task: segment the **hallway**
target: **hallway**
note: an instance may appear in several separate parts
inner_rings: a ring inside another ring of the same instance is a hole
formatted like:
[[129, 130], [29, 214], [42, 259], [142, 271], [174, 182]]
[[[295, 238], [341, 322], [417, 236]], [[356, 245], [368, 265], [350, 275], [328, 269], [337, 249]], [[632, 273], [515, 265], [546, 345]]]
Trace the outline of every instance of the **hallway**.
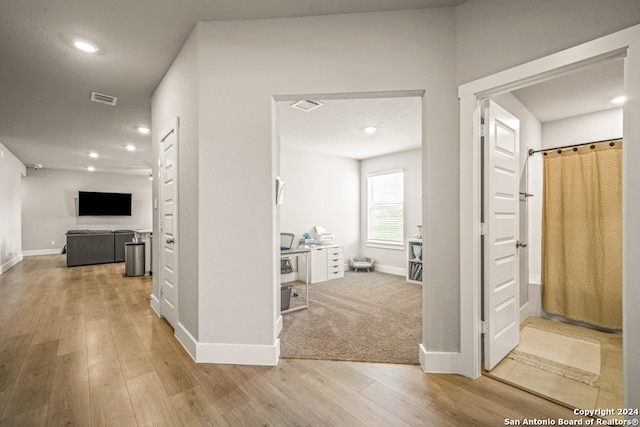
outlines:
[[571, 410], [485, 377], [472, 380], [456, 375], [424, 374], [419, 366], [327, 361], [281, 360], [278, 367], [196, 364], [173, 336], [173, 330], [149, 308], [151, 277], [122, 277], [123, 263], [66, 268], [63, 254], [28, 257], [0, 277], [0, 368], [0, 424], [4, 426], [80, 425], [255, 426], [271, 425], [358, 426], [457, 426], [464, 425], [487, 426], [504, 425], [505, 419], [539, 418], [576, 419]]

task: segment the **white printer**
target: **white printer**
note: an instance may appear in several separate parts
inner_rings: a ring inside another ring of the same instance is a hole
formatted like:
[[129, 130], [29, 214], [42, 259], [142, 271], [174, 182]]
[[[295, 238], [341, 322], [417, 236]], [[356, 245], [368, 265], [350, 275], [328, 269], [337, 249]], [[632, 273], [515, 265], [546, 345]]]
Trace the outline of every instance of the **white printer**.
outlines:
[[327, 232], [323, 226], [314, 226], [314, 237], [316, 245], [330, 245], [335, 244], [335, 234]]

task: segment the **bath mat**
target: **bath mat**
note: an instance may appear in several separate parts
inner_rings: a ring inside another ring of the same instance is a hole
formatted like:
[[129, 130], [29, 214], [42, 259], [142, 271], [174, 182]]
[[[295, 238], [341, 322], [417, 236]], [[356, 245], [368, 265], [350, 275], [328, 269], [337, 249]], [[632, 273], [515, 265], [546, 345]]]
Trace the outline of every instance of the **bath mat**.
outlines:
[[594, 386], [600, 375], [601, 358], [600, 342], [596, 339], [529, 323], [520, 331], [520, 344], [510, 353], [509, 358], [536, 368], [544, 370], [579, 382]]

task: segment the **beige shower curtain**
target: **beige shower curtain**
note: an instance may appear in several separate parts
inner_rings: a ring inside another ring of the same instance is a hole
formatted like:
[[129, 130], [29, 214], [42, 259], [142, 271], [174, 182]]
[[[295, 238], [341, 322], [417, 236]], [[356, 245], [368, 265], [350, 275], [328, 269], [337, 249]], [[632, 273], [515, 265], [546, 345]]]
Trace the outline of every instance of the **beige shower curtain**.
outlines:
[[561, 150], [543, 152], [544, 160], [542, 241], [542, 309], [547, 312], [611, 329], [622, 329], [622, 140], [613, 142], [599, 143]]

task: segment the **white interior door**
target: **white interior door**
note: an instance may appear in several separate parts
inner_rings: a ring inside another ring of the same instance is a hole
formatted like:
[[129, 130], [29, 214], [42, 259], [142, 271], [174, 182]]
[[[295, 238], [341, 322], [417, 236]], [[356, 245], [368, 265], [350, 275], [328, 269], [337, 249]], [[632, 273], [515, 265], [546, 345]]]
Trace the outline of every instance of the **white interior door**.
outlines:
[[484, 222], [489, 226], [484, 238], [484, 252], [483, 309], [485, 330], [484, 341], [484, 365], [487, 370], [493, 369], [519, 342], [519, 275], [518, 271], [519, 203], [519, 120], [490, 100], [489, 106], [485, 113], [485, 122], [488, 127], [488, 135], [485, 139], [484, 150]]
[[178, 127], [177, 124], [163, 134], [160, 146], [161, 151], [160, 168], [161, 172], [160, 195], [161, 204], [160, 225], [160, 244], [161, 248], [160, 267], [160, 313], [175, 329], [178, 318], [178, 257], [177, 248], [178, 244], [177, 225], [178, 206], [177, 201], [177, 161]]

